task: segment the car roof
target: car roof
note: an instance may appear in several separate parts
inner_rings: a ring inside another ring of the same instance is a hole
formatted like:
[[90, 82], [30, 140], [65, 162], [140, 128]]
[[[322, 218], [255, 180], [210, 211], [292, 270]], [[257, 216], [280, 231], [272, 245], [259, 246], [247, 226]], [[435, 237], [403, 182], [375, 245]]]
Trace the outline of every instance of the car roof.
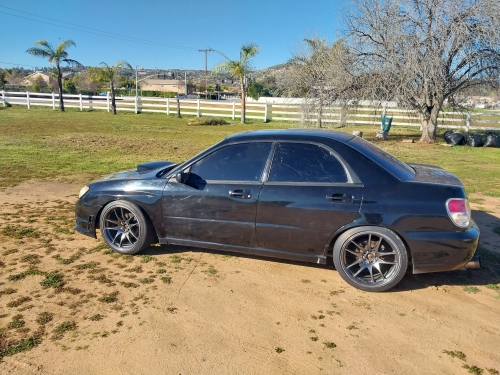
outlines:
[[262, 130], [250, 131], [234, 134], [227, 137], [222, 143], [229, 143], [245, 141], [270, 140], [277, 140], [281, 139], [286, 140], [304, 140], [306, 139], [311, 140], [315, 138], [326, 138], [342, 142], [347, 142], [355, 136], [344, 132], [322, 129], [270, 129], [268, 130]]

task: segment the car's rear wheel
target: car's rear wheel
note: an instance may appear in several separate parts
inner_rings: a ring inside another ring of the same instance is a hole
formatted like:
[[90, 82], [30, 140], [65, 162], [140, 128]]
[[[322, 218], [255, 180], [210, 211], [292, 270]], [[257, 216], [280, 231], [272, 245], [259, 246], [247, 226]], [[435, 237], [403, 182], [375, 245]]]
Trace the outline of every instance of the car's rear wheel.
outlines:
[[400, 282], [406, 271], [408, 263], [408, 258], [405, 246], [399, 237], [392, 231], [386, 228], [365, 226], [351, 229], [342, 234], [334, 244], [333, 253], [333, 260], [336, 268], [342, 278], [351, 285], [362, 290], [374, 292], [380, 292], [390, 289]]
[[106, 206], [103, 210], [100, 217], [100, 228], [103, 239], [110, 248], [119, 253], [124, 254], [135, 254], [150, 246], [154, 239], [154, 229], [147, 218], [138, 206], [132, 203], [125, 201], [114, 201]]

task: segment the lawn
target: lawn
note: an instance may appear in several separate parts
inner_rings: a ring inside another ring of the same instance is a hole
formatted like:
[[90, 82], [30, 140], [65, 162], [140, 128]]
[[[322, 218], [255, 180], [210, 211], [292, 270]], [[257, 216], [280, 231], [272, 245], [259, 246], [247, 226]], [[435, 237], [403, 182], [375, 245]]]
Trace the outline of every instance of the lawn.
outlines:
[[[11, 186], [31, 178], [61, 178], [84, 173], [93, 178], [119, 170], [133, 168], [140, 162], [158, 160], [182, 161], [231, 134], [242, 131], [273, 128], [292, 128], [300, 125], [292, 122], [275, 122], [265, 123], [255, 120], [244, 126], [237, 121], [225, 126], [198, 126], [188, 125], [189, 116], [180, 119], [162, 114], [137, 114], [122, 112], [114, 116], [106, 112], [83, 112], [72, 110], [63, 113], [46, 108], [27, 109], [20, 107], [0, 108], [0, 186]], [[419, 139], [418, 128], [392, 127], [388, 141], [376, 141], [375, 134], [380, 128], [372, 125], [345, 126], [341, 131], [350, 132], [360, 130], [364, 132], [364, 138], [373, 142], [404, 161], [438, 165], [456, 174], [463, 182], [468, 193], [481, 193], [492, 196], [500, 196], [500, 149], [461, 147], [444, 147], [440, 144], [428, 145], [400, 142], [406, 138]]]

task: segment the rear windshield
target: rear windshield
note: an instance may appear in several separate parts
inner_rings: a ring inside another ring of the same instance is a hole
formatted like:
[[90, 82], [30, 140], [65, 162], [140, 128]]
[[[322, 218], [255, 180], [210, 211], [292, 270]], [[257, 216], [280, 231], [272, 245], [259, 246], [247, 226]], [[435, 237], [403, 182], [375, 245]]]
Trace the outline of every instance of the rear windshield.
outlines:
[[354, 137], [347, 142], [354, 148], [384, 168], [399, 179], [402, 180], [410, 180], [415, 176], [415, 172], [413, 168], [381, 149], [372, 143], [359, 137]]

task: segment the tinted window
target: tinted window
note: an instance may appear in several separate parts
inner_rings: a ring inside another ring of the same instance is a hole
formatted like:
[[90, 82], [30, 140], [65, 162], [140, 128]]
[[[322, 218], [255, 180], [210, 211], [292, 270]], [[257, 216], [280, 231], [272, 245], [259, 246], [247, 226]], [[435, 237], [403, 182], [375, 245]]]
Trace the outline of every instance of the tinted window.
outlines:
[[191, 166], [191, 172], [189, 180], [193, 181], [208, 180], [247, 181], [260, 181], [271, 147], [271, 143], [247, 143], [243, 144], [231, 145], [218, 150], [208, 155]]
[[332, 153], [325, 149], [316, 145], [296, 143], [278, 143], [276, 149], [269, 177], [269, 181], [282, 182], [347, 182], [347, 176], [345, 170], [342, 165]]
[[405, 180], [412, 179], [415, 175], [415, 171], [410, 166], [384, 151], [372, 143], [365, 140], [359, 137], [354, 137], [348, 142], [356, 149], [368, 157], [400, 179]]

